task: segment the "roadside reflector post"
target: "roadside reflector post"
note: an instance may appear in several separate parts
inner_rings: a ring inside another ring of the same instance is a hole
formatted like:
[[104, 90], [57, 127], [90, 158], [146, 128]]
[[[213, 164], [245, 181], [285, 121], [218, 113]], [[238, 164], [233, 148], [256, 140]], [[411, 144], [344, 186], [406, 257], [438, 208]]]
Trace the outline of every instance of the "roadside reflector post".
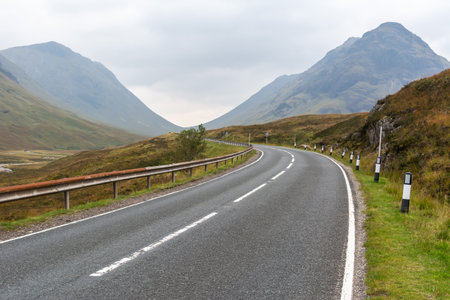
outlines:
[[307, 150], [307, 146], [308, 145], [304, 144], [304, 150]]
[[322, 144], [321, 149], [321, 153], [325, 152], [324, 151], [324, 146]]
[[409, 206], [411, 190], [412, 176], [413, 175], [409, 172], [406, 172], [405, 175], [404, 182], [402, 199], [401, 206], [401, 212], [404, 213], [408, 213], [409, 211]]
[[352, 163], [354, 154], [354, 151], [351, 151], [350, 159], [350, 163]]
[[118, 196], [118, 192], [117, 181], [113, 182], [113, 188], [114, 198], [115, 200]]
[[147, 189], [150, 189], [151, 187], [151, 176], [147, 176]]
[[68, 210], [70, 209], [70, 200], [69, 191], [65, 191], [64, 193], [65, 205], [65, 209]]
[[314, 144], [314, 151], [316, 151], [316, 144]]
[[342, 153], [341, 158], [344, 158], [346, 152], [345, 149], [344, 149]]
[[360, 154], [357, 155], [356, 164], [356, 168], [354, 169], [359, 170], [360, 162]]
[[333, 147], [331, 146], [329, 155], [331, 156], [333, 151]]
[[376, 162], [375, 169], [374, 182], [379, 182], [379, 178], [381, 163], [381, 158], [382, 157], [378, 156]]

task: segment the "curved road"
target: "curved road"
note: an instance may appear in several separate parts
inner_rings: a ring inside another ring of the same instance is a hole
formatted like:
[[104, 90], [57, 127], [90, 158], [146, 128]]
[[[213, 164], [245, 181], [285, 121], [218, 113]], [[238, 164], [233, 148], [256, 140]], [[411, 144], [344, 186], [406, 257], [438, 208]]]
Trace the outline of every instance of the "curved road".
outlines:
[[264, 154], [256, 163], [230, 174], [183, 191], [171, 194], [118, 211], [23, 238], [0, 243], [0, 299], [254, 299], [340, 299], [346, 258], [348, 217], [347, 189], [341, 170], [330, 160], [314, 153], [280, 148], [257, 146]]

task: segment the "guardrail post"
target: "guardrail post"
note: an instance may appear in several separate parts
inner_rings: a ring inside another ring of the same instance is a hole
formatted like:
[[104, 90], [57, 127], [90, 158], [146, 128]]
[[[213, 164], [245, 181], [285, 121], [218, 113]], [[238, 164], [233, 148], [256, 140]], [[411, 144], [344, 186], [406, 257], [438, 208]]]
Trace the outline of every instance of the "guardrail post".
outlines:
[[69, 191], [65, 191], [64, 193], [65, 205], [65, 209], [68, 210], [70, 209], [70, 200]]
[[204, 172], [207, 172], [207, 164], [205, 164], [204, 168]]
[[147, 176], [147, 189], [150, 189], [151, 187], [151, 176]]
[[118, 196], [118, 194], [117, 181], [115, 181], [114, 180], [113, 185], [114, 198], [115, 200]]
[[232, 156], [231, 160], [231, 164], [235, 163], [234, 162], [234, 158]]
[[401, 206], [401, 212], [404, 213], [408, 213], [409, 211], [409, 206], [411, 190], [412, 176], [413, 175], [409, 172], [406, 172], [405, 175], [404, 182], [402, 199]]
[[176, 172], [172, 171], [172, 183], [175, 183], [175, 173]]
[[190, 177], [193, 177], [193, 168], [190, 168]]
[[227, 165], [227, 161], [226, 158], [224, 162], [225, 166]]
[[216, 169], [218, 169], [218, 162], [216, 162]]

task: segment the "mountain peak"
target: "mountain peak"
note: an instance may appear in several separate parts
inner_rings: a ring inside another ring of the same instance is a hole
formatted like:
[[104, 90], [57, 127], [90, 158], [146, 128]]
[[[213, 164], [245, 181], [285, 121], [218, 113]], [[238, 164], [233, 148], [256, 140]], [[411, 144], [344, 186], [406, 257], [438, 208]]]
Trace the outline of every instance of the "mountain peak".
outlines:
[[29, 47], [39, 51], [48, 53], [56, 56], [63, 57], [73, 53], [73, 51], [69, 48], [61, 44], [54, 41], [49, 41], [49, 42], [31, 45]]

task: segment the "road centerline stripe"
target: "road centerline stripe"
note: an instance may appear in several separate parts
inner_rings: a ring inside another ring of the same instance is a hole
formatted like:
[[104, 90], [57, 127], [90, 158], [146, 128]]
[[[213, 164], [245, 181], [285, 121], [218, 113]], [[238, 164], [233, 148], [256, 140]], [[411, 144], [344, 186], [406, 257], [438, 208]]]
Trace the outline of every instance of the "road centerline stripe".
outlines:
[[285, 170], [282, 171], [273, 177], [272, 176], [271, 180], [275, 180], [276, 179], [280, 176], [285, 173]]
[[235, 203], [239, 202], [245, 198], [252, 194], [258, 190], [264, 187], [268, 183], [264, 183], [242, 196], [233, 201]]
[[190, 229], [202, 223], [218, 214], [214, 212], [188, 225], [177, 231], [170, 234], [156, 242], [149, 245], [135, 252], [131, 255], [127, 257], [121, 259], [108, 266], [93, 273], [88, 276], [92, 277], [98, 277], [102, 276], [123, 265], [135, 259], [139, 256], [144, 253], [152, 250], [176, 237]]

